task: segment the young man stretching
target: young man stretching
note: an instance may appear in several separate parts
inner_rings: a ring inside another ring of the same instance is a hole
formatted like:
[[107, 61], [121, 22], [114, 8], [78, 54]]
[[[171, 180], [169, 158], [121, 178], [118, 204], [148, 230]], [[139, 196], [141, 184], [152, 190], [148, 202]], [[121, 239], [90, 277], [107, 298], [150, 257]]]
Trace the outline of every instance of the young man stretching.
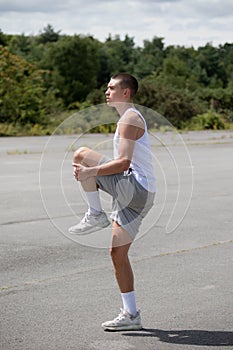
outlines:
[[142, 220], [153, 205], [155, 193], [155, 180], [152, 163], [149, 138], [145, 120], [141, 114], [133, 105], [133, 100], [138, 88], [138, 81], [132, 76], [125, 73], [119, 73], [112, 77], [107, 87], [106, 93], [106, 101], [108, 105], [115, 108], [120, 116], [114, 138], [114, 159], [110, 160], [100, 154], [86, 147], [82, 147], [74, 153], [74, 176], [81, 184], [86, 195], [89, 208], [81, 222], [68, 230], [72, 234], [87, 234], [107, 227], [110, 223], [101, 206], [99, 194], [100, 189], [110, 194], [113, 199], [111, 219], [112, 219], [112, 242], [110, 251], [116, 278], [121, 294], [123, 305], [120, 313], [115, 319], [103, 323], [102, 328], [109, 330], [138, 330], [142, 328], [140, 315], [137, 309], [134, 290], [134, 278], [128, 255], [129, 248], [139, 230]]

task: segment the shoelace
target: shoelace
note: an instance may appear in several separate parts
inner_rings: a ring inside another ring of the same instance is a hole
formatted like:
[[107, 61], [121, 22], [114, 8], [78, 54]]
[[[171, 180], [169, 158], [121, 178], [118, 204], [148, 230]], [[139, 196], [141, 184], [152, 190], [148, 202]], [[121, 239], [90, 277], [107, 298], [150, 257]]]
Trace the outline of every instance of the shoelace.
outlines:
[[81, 219], [81, 223], [84, 223], [88, 221], [90, 213], [89, 215], [89, 212], [86, 212], [82, 220]]
[[126, 316], [123, 309], [121, 309], [121, 311], [119, 315], [113, 320], [115, 321], [119, 321], [123, 319], [124, 317], [125, 316]]

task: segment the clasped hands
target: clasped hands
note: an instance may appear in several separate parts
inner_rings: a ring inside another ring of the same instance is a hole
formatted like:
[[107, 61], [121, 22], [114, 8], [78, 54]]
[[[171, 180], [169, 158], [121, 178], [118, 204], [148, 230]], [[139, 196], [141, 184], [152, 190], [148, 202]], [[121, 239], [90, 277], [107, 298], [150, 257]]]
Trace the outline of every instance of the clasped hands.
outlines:
[[73, 176], [75, 177], [77, 181], [84, 181], [88, 179], [90, 177], [96, 176], [98, 171], [98, 170], [93, 167], [87, 167], [81, 164], [77, 163], [72, 163], [72, 165], [74, 168], [73, 172]]
[[86, 173], [88, 168], [80, 164], [76, 163], [72, 163], [73, 168], [74, 167], [73, 171], [73, 175], [76, 179], [78, 181], [82, 181], [86, 179], [87, 178], [87, 174]]

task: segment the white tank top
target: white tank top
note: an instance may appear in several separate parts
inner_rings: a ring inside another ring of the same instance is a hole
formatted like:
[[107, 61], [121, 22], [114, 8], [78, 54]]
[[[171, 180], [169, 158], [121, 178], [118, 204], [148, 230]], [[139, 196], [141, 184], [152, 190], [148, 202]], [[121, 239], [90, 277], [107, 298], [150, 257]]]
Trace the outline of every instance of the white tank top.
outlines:
[[[152, 161], [152, 156], [149, 137], [146, 122], [144, 118], [138, 110], [134, 108], [128, 108], [122, 117], [123, 118], [128, 111], [133, 111], [137, 113], [144, 122], [145, 130], [143, 135], [138, 139], [135, 142], [133, 154], [130, 165], [131, 170], [133, 175], [136, 179], [144, 188], [150, 192], [156, 192], [156, 181], [153, 168]], [[114, 143], [114, 159], [118, 158], [118, 148], [120, 136], [119, 133], [119, 123], [118, 121], [113, 141]], [[124, 174], [128, 174], [127, 170]]]

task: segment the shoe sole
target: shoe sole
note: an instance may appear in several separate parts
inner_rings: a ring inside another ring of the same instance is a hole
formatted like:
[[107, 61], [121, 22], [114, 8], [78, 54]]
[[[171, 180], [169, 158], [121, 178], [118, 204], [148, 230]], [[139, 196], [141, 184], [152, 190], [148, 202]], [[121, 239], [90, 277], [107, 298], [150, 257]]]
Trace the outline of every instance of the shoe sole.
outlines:
[[96, 226], [85, 231], [75, 231], [69, 230], [69, 233], [73, 235], [81, 235], [79, 236], [87, 235], [94, 232], [98, 231], [109, 226], [110, 225], [110, 221], [109, 223], [106, 223], [106, 225], [99, 227], [101, 226]]
[[112, 331], [126, 331], [126, 330], [128, 331], [133, 330], [131, 331], [136, 330], [141, 330], [144, 328], [140, 325], [130, 325], [128, 326], [121, 326], [117, 327], [105, 326], [101, 326], [105, 329], [103, 330]]

